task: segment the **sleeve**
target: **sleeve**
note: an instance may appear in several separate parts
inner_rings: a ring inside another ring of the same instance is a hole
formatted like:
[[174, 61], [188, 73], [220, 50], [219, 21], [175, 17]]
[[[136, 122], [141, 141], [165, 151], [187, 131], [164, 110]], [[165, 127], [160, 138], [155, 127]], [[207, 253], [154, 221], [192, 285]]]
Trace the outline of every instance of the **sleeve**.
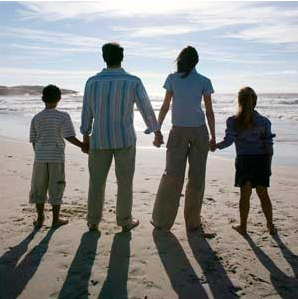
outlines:
[[91, 103], [90, 105], [91, 100], [92, 92], [91, 84], [87, 81], [85, 87], [83, 99], [83, 104], [81, 116], [81, 121], [80, 132], [84, 135], [90, 135], [92, 128], [93, 116], [91, 108]]
[[227, 119], [226, 124], [225, 137], [224, 135], [223, 141], [222, 141], [215, 146], [219, 149], [222, 149], [227, 147], [231, 145], [232, 145], [235, 140], [236, 133], [234, 127], [234, 121], [232, 117], [231, 117]]
[[30, 139], [29, 137], [30, 143], [36, 143], [37, 141], [37, 135], [35, 126], [34, 121], [34, 117], [31, 122], [30, 129]]
[[203, 95], [210, 95], [215, 92], [214, 91], [214, 90], [210, 79], [206, 78], [206, 80], [204, 84], [203, 91]]
[[65, 115], [62, 128], [63, 136], [65, 138], [75, 136], [75, 130], [73, 124], [69, 115], [70, 114], [65, 113]]
[[155, 114], [148, 96], [146, 91], [141, 81], [140, 79], [136, 86], [136, 88], [135, 101], [138, 108], [147, 127], [147, 129], [143, 132], [147, 134], [160, 130], [160, 127], [157, 121]]
[[273, 139], [276, 135], [277, 134], [273, 134], [271, 130], [271, 124], [270, 120], [266, 118], [264, 122], [264, 134], [262, 140], [263, 138], [263, 143], [267, 154], [269, 155], [273, 155]]
[[163, 88], [165, 88], [167, 90], [171, 92], [173, 92], [172, 83], [172, 77], [170, 73], [166, 79], [165, 84], [164, 82]]

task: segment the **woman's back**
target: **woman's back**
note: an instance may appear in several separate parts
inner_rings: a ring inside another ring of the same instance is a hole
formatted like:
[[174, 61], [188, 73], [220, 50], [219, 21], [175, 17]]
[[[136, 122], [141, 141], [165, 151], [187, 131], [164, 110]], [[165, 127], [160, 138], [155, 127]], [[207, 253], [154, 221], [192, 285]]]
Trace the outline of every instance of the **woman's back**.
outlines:
[[176, 126], [187, 127], [197, 127], [205, 124], [205, 116], [201, 106], [202, 95], [209, 95], [214, 92], [210, 79], [201, 75], [202, 74], [197, 73], [195, 67], [186, 77], [182, 77], [183, 73], [174, 73], [169, 75], [166, 80], [163, 87], [173, 93], [172, 112], [172, 124]]

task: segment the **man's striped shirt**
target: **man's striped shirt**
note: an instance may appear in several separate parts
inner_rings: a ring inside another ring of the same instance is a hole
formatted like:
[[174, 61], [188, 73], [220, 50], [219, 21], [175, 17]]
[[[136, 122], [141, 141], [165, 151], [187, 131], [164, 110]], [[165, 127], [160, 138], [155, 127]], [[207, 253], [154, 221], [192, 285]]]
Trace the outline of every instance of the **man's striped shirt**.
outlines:
[[31, 122], [30, 133], [30, 142], [34, 144], [35, 150], [35, 161], [40, 162], [64, 162], [64, 153], [65, 145], [64, 138], [75, 136], [75, 131], [70, 117], [68, 113], [56, 110], [57, 109], [45, 109], [34, 116]]
[[160, 128], [158, 124], [151, 104], [145, 89], [140, 79], [126, 72], [121, 68], [113, 69], [107, 68], [89, 79], [86, 83], [83, 101], [83, 105], [81, 122], [81, 126], [80, 130], [83, 135], [91, 135], [90, 146], [91, 149], [106, 149], [123, 148], [136, 144], [136, 135], [133, 124], [134, 110], [134, 104], [136, 104], [150, 132], [156, 131]]

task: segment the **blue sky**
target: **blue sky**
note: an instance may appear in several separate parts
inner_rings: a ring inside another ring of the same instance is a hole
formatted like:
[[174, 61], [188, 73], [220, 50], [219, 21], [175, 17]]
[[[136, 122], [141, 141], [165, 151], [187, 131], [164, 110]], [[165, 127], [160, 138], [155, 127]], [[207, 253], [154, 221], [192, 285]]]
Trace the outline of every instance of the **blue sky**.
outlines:
[[192, 0], [155, 0], [147, 1], [125, 0], [99, 1], [92, 2], [0, 2], [0, 85], [41, 84], [53, 83], [63, 87], [82, 91], [87, 78], [104, 67], [101, 57], [101, 44], [110, 41], [116, 41], [125, 47], [125, 60], [123, 65], [126, 70], [141, 77], [150, 95], [163, 95], [162, 85], [168, 73], [175, 71], [174, 61], [181, 49], [187, 45], [194, 45], [199, 52], [200, 60], [197, 70], [212, 80], [216, 92], [236, 92], [241, 86], [250, 85], [258, 92], [298, 92], [298, 2], [204, 2]]

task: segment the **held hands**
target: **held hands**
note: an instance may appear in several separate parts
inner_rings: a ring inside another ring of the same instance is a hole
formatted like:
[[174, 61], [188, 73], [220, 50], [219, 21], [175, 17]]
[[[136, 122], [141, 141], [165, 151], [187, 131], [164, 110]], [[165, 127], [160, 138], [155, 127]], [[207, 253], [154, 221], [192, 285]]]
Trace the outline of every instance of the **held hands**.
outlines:
[[83, 142], [82, 145], [81, 149], [83, 153], [84, 153], [88, 154], [89, 152], [89, 143]]
[[213, 152], [217, 149], [216, 145], [216, 141], [215, 138], [211, 138], [209, 142], [209, 149], [212, 153]]
[[154, 146], [159, 148], [163, 143], [164, 145], [163, 136], [160, 131], [155, 131], [157, 132], [153, 132], [155, 133], [155, 137], [153, 143]]
[[81, 148], [82, 152], [87, 154], [89, 153], [90, 137], [88, 135], [84, 135], [83, 137], [83, 141], [82, 146]]

